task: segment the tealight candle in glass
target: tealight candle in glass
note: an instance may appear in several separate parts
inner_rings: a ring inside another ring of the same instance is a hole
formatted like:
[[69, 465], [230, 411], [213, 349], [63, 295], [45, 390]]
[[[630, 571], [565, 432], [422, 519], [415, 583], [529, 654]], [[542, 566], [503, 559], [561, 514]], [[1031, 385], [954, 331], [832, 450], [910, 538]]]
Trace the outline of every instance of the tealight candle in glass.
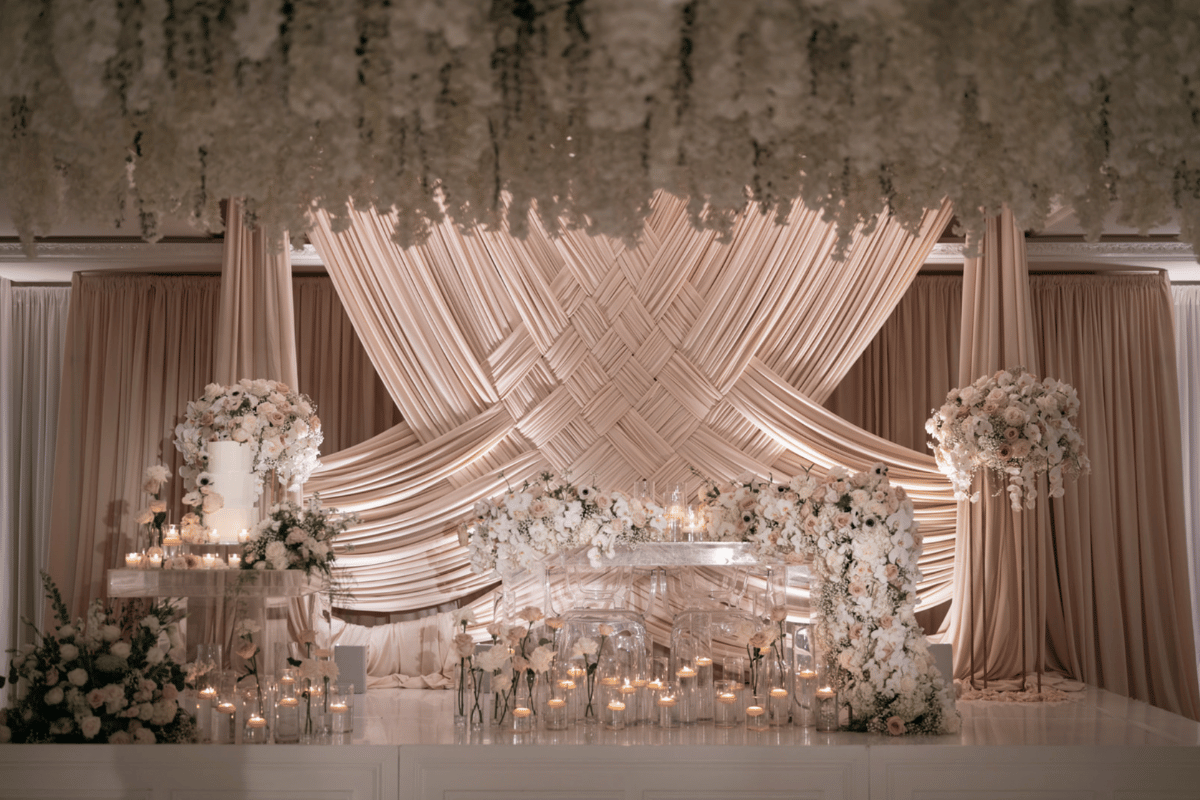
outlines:
[[767, 699], [762, 695], [751, 695], [750, 701], [746, 708], [746, 730], [757, 733], [768, 731], [770, 726], [767, 715]]
[[218, 558], [215, 554], [207, 553], [202, 556], [203, 569], [212, 570], [216, 565]]
[[797, 670], [796, 677], [796, 689], [797, 695], [796, 700], [798, 717], [797, 724], [806, 727], [812, 727], [814, 723], [813, 702], [816, 689], [817, 675], [816, 670], [804, 667]]
[[655, 700], [658, 727], [666, 729], [677, 727], [679, 723], [679, 688], [677, 684], [671, 683], [660, 689]]
[[161, 569], [163, 562], [163, 555], [156, 553], [152, 553], [147, 557], [149, 566], [152, 569]]
[[214, 729], [213, 742], [219, 744], [234, 744], [236, 740], [236, 719], [237, 705], [231, 700], [223, 697], [218, 699], [215, 709], [214, 718]]
[[267, 744], [269, 735], [267, 720], [256, 712], [250, 712], [246, 719], [243, 730], [243, 744]]
[[130, 553], [126, 555], [125, 560], [126, 567], [132, 569], [137, 569], [141, 567], [142, 557], [141, 553]]
[[551, 672], [551, 679], [545, 695], [545, 702], [541, 711], [543, 727], [548, 730], [563, 730], [567, 728], [568, 722], [568, 713], [571, 694], [574, 689], [574, 681], [566, 678], [566, 670], [559, 665], [555, 665]]
[[839, 727], [839, 714], [836, 691], [831, 686], [824, 686], [815, 691], [813, 708], [816, 731], [836, 731]]
[[293, 693], [281, 694], [275, 705], [275, 742], [282, 744], [298, 743], [300, 737], [300, 699]]
[[228, 567], [232, 569], [236, 569], [240, 568], [240, 555], [232, 553], [228, 555], [227, 561]]
[[514, 733], [527, 733], [533, 731], [535, 722], [532, 691], [523, 673], [518, 680], [517, 688], [514, 694], [513, 705], [511, 713], [511, 726]]
[[213, 685], [202, 687], [197, 694], [197, 736], [199, 741], [203, 743], [213, 742], [214, 736], [214, 719], [217, 691]]
[[353, 684], [348, 685], [348, 692], [344, 689], [335, 684], [331, 684], [329, 689], [328, 710], [331, 732], [336, 734], [341, 733], [351, 733], [353, 728]]
[[608, 701], [606, 708], [606, 714], [604, 719], [605, 728], [609, 730], [623, 730], [625, 727], [626, 704], [616, 699]]
[[719, 728], [733, 728], [738, 722], [737, 705], [739, 694], [735, 689], [736, 681], [723, 679], [715, 681], [714, 725]]

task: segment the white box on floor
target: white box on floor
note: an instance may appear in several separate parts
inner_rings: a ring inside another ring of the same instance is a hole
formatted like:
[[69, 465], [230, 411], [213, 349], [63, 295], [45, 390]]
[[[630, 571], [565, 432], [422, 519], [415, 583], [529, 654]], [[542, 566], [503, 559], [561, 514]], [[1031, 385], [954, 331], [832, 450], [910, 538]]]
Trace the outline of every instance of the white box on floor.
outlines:
[[366, 646], [352, 646], [334, 645], [334, 660], [338, 667], [338, 676], [337, 683], [340, 691], [345, 691], [352, 683], [356, 694], [365, 693], [367, 680], [366, 665]]

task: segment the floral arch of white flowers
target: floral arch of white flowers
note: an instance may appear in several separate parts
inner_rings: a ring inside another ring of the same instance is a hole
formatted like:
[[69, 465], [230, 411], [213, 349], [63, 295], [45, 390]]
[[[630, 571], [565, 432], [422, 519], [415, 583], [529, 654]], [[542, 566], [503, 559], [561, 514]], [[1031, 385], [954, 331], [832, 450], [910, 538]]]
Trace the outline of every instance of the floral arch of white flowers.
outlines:
[[796, 199], [836, 220], [843, 237], [884, 212], [914, 226], [923, 211], [949, 199], [968, 234], [1006, 203], [1027, 228], [1038, 228], [1057, 204], [1071, 206], [1093, 239], [1115, 205], [1125, 222], [1143, 230], [1178, 216], [1184, 241], [1200, 241], [1200, 58], [1200, 15], [1184, 0], [972, 3], [937, 0], [658, 0], [580, 0], [394, 0], [390, 4], [311, 1], [207, 0], [178, 13], [167, 0], [46, 0], [5, 3], [0, 55], [0, 176], [16, 226], [27, 245], [68, 215], [84, 221], [134, 220], [144, 238], [155, 240], [163, 217], [188, 219], [204, 230], [221, 231], [221, 199], [241, 196], [248, 219], [301, 236], [316, 205], [344, 221], [348, 202], [396, 211], [398, 241], [417, 242], [446, 214], [461, 226], [504, 225], [521, 236], [531, 207], [552, 231], [564, 225], [628, 239], [638, 236], [657, 189], [689, 198], [695, 223], [721, 229], [750, 204], [783, 217]]
[[[708, 539], [750, 543], [763, 563], [796, 563], [810, 558], [816, 585], [813, 591], [815, 632], [820, 651], [832, 655], [828, 666], [851, 713], [851, 729], [887, 733], [947, 733], [957, 731], [960, 719], [953, 707], [953, 689], [938, 671], [914, 612], [921, 538], [911, 502], [902, 487], [890, 484], [884, 464], [866, 471], [853, 473], [836, 466], [820, 477], [804, 473], [782, 483], [748, 478], [723, 487], [711, 486], [705, 498]], [[635, 497], [587, 484], [574, 484], [545, 473], [538, 482], [525, 484], [477, 505], [475, 517], [462, 525], [461, 535], [470, 550], [473, 569], [512, 575], [560, 552], [586, 547], [595, 565], [612, 556], [618, 546], [663, 540], [668, 522], [663, 508]]]

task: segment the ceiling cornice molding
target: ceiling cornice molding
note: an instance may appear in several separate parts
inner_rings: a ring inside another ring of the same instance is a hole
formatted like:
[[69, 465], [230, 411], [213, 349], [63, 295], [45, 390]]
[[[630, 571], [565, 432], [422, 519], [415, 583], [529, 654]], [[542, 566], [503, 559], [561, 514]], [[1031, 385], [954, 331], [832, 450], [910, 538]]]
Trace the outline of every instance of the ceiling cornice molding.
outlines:
[[[1196, 266], [1196, 256], [1191, 246], [1185, 243], [1164, 241], [1084, 242], [1068, 242], [1030, 241], [1026, 243], [1027, 259], [1031, 262], [1071, 262], [1119, 265], [1168, 267], [1173, 264]], [[927, 260], [929, 264], [962, 264], [964, 245], [960, 243], [937, 243]]]

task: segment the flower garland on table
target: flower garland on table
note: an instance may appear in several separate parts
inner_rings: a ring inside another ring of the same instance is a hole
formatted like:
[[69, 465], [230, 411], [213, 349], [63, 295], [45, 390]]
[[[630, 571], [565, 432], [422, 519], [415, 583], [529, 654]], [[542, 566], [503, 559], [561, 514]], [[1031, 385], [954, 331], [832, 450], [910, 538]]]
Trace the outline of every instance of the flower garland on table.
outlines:
[[616, 546], [663, 539], [667, 521], [660, 507], [617, 492], [602, 492], [591, 484], [574, 485], [545, 471], [537, 483], [526, 482], [518, 489], [511, 489], [499, 497], [476, 503], [475, 518], [460, 526], [460, 541], [470, 549], [472, 569], [480, 573], [495, 569], [501, 576], [511, 576], [542, 561], [546, 556], [587, 546], [589, 561], [597, 567], [603, 558], [611, 558]]
[[318, 495], [313, 495], [303, 508], [290, 501], [272, 507], [269, 516], [256, 525], [244, 546], [240, 565], [242, 569], [267, 570], [280, 570], [295, 569], [311, 573], [315, 571], [331, 577], [336, 555], [333, 545], [334, 539], [361, 519], [355, 514], [344, 514], [333, 508], [324, 508]]
[[926, 424], [938, 466], [951, 479], [957, 500], [979, 501], [979, 492], [971, 493], [972, 477], [981, 466], [1004, 478], [1013, 510], [1036, 507], [1036, 475], [1048, 474], [1051, 498], [1064, 496], [1063, 478], [1088, 474], [1091, 466], [1075, 423], [1080, 404], [1075, 388], [1049, 377], [1041, 381], [1019, 366], [977, 379], [972, 385], [948, 392], [945, 403], [933, 412]]
[[318, 451], [323, 438], [321, 423], [311, 399], [276, 381], [243, 379], [232, 385], [209, 384], [201, 397], [188, 403], [184, 420], [175, 428], [175, 444], [188, 466], [181, 470], [188, 491], [199, 488], [208, 463], [207, 442], [227, 440], [250, 443], [253, 453], [253, 469], [258, 489], [261, 490], [264, 475], [273, 471], [287, 489], [297, 490], [319, 464]]
[[912, 505], [903, 488], [889, 484], [886, 465], [876, 464], [869, 471], [852, 473], [841, 467], [830, 468], [822, 478], [806, 473], [759, 491], [754, 532], [748, 536], [761, 558], [772, 560], [811, 555], [818, 587], [813, 598], [819, 617], [815, 633], [821, 651], [832, 658], [823, 671], [837, 678], [839, 696], [851, 706], [851, 729], [892, 733], [942, 733], [956, 731], [960, 721], [952, 706], [952, 691], [937, 670], [924, 635], [914, 616], [921, 540]]
[[12, 659], [8, 679], [14, 685], [11, 704], [0, 721], [0, 742], [35, 743], [182, 743], [196, 740], [194, 720], [178, 705], [178, 697], [185, 685], [184, 661], [185, 645], [177, 624], [178, 612], [168, 604], [155, 602], [142, 615], [133, 604], [124, 606], [119, 613], [94, 600], [85, 619], [71, 623], [69, 613], [55, 584], [45, 572], [41, 577], [59, 625], [51, 635], [38, 633], [39, 644], [24, 646]]

